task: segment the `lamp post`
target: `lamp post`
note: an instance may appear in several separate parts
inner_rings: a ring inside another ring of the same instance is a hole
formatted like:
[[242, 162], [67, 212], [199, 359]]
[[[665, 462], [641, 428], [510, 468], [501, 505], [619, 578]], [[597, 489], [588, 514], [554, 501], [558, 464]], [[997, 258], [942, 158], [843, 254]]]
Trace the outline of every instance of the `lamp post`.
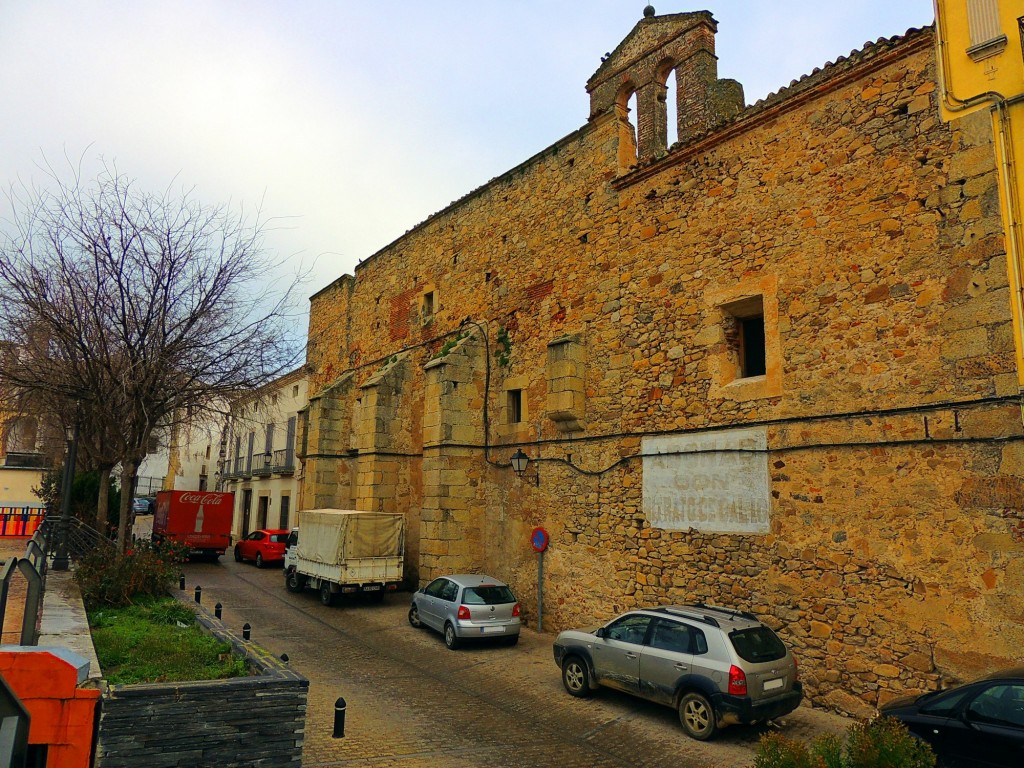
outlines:
[[72, 487], [74, 478], [79, 434], [79, 425], [77, 416], [73, 426], [65, 429], [68, 446], [63, 478], [61, 514], [59, 524], [58, 544], [52, 565], [52, 569], [58, 571], [69, 570], [68, 539], [72, 498]]

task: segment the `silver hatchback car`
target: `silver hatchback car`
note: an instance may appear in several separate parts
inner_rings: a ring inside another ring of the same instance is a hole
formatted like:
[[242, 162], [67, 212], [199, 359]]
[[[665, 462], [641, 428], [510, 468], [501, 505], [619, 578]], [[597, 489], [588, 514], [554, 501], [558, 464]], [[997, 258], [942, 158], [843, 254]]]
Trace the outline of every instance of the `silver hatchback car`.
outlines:
[[795, 657], [773, 631], [749, 613], [698, 604], [631, 611], [594, 630], [569, 630], [559, 634], [554, 645], [554, 659], [561, 669], [563, 685], [572, 696], [584, 697], [600, 686], [609, 686], [677, 709], [682, 726], [691, 737], [700, 740], [710, 739], [720, 727], [733, 723], [750, 724], [787, 715], [800, 704], [802, 696]]
[[426, 626], [442, 633], [447, 647], [453, 650], [468, 639], [502, 638], [511, 646], [518, 642], [520, 630], [520, 606], [509, 587], [501, 581], [485, 575], [460, 574], [436, 578], [414, 594], [408, 616], [411, 625], [418, 628]]

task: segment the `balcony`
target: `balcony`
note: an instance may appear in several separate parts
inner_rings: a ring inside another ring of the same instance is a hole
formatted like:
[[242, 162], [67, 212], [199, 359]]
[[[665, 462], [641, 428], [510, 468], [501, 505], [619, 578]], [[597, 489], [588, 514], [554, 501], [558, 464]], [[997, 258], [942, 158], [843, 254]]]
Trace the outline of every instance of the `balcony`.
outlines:
[[271, 455], [269, 454], [258, 454], [253, 456], [252, 465], [252, 474], [257, 477], [265, 477], [270, 476], [272, 472]]
[[293, 449], [281, 449], [273, 452], [273, 458], [271, 468], [274, 473], [286, 475], [293, 474], [295, 470], [294, 452]]
[[8, 452], [3, 458], [3, 466], [10, 468], [33, 469], [48, 469], [52, 466], [48, 457], [41, 453], [29, 452]]

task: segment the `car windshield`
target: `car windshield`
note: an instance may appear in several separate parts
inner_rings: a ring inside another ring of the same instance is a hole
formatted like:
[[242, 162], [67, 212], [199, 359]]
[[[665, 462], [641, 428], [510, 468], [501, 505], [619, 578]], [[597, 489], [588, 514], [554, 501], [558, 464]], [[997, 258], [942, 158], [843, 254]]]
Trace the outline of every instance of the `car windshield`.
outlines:
[[752, 663], [758, 663], [775, 661], [786, 657], [786, 649], [784, 644], [769, 628], [761, 626], [731, 632], [729, 636], [738, 655], [745, 660]]
[[513, 603], [515, 599], [512, 592], [507, 586], [487, 585], [483, 585], [478, 587], [469, 587], [465, 589], [462, 600], [462, 604], [473, 605], [487, 605]]
[[288, 538], [288, 534], [272, 534], [270, 537], [270, 542], [275, 543], [283, 543], [287, 542]]

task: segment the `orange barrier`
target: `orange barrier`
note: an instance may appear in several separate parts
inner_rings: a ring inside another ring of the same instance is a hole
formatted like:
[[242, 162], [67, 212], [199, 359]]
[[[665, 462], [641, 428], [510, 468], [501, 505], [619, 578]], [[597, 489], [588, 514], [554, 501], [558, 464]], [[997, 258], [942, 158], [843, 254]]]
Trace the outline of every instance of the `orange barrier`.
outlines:
[[18, 507], [0, 506], [0, 537], [13, 538], [27, 538], [32, 536], [45, 518], [46, 512], [45, 508], [31, 507]]

